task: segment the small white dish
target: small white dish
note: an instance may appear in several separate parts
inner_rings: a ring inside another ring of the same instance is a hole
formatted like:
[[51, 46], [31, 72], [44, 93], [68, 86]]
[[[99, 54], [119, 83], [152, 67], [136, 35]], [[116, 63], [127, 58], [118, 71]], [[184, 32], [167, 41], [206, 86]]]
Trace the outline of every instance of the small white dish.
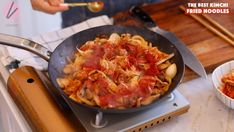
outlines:
[[227, 62], [221, 65], [214, 70], [212, 74], [212, 80], [215, 88], [215, 92], [217, 96], [224, 104], [230, 108], [234, 109], [234, 99], [231, 98], [224, 94], [220, 89], [223, 85], [222, 81], [221, 83], [221, 78], [225, 75], [231, 72], [232, 69], [234, 69], [234, 60]]

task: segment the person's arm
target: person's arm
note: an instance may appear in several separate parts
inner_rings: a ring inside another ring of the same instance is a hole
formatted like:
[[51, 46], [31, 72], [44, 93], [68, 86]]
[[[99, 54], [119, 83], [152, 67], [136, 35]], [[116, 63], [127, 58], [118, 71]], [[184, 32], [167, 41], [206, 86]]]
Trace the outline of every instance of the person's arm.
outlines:
[[44, 12], [50, 14], [55, 14], [55, 13], [63, 11], [68, 10], [68, 7], [66, 6], [60, 6], [60, 3], [63, 3], [63, 0], [31, 0], [31, 4], [33, 9], [36, 10]]

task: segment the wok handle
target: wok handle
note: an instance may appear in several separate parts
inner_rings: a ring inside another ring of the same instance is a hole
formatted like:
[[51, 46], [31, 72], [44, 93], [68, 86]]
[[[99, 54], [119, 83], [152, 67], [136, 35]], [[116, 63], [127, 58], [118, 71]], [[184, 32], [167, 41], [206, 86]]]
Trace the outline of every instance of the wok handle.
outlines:
[[18, 37], [5, 34], [0, 33], [0, 44], [3, 45], [14, 47], [26, 50], [27, 51], [31, 52], [39, 56], [47, 61], [49, 61], [50, 56], [52, 52], [50, 51], [45, 47], [33, 41], [26, 39]]

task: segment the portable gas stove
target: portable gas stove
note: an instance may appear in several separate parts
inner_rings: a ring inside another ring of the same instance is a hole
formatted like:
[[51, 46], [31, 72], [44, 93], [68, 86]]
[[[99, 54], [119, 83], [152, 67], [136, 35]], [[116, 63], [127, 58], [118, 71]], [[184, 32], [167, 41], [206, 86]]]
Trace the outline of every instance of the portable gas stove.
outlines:
[[[11, 79], [12, 80], [17, 81], [15, 77], [19, 77], [19, 75], [11, 75], [17, 73], [17, 70], [21, 70], [20, 76], [21, 75], [23, 76], [19, 78], [24, 80], [25, 78], [25, 82], [19, 81], [21, 82], [14, 82], [18, 87], [23, 86], [20, 88], [24, 89], [26, 87], [33, 87], [30, 89], [37, 87], [42, 87], [40, 86], [35, 86], [34, 82], [38, 79], [44, 84], [45, 88], [49, 93], [53, 93], [52, 96], [55, 101], [59, 104], [65, 112], [64, 113], [68, 113], [72, 116], [79, 120], [83, 127], [89, 132], [99, 132], [122, 131], [129, 131], [134, 132], [141, 131], [146, 128], [148, 128], [171, 119], [177, 116], [187, 112], [189, 108], [189, 103], [176, 89], [166, 98], [153, 107], [149, 109], [133, 113], [121, 114], [104, 114], [101, 112], [97, 113], [93, 111], [88, 110], [87, 108], [79, 107], [70, 103], [65, 99], [55, 95], [54, 92], [54, 88], [52, 88], [50, 83], [46, 75], [39, 71], [36, 71], [35, 73], [39, 74], [37, 79], [35, 76], [30, 77], [33, 72], [32, 71], [28, 71], [22, 68], [18, 68], [12, 73], [9, 74], [10, 78], [12, 78], [8, 80], [8, 87], [14, 85], [9, 85]], [[17, 91], [14, 87], [13, 89], [9, 87], [8, 90], [11, 95], [16, 102], [22, 107], [26, 107], [25, 104], [19, 104], [21, 99], [13, 93]], [[21, 111], [25, 116], [25, 108]], [[5, 72], [3, 76], [8, 76]], [[61, 102], [64, 102], [64, 105], [61, 105]], [[38, 109], [31, 107], [36, 111]], [[35, 68], [28, 68], [32, 70]], [[29, 115], [26, 114], [27, 119]], [[28, 124], [34, 124], [33, 122]], [[27, 74], [27, 76], [22, 75]], [[68, 107], [64, 109], [63, 107]], [[32, 106], [35, 104], [31, 104]], [[64, 115], [65, 117], [68, 115]], [[26, 93], [24, 96], [25, 97]]]
[[68, 103], [71, 108], [76, 116], [80, 121], [87, 131], [92, 132], [100, 132], [121, 131], [127, 131], [134, 132], [141, 131], [146, 128], [162, 123], [174, 117], [184, 113], [188, 111], [189, 107], [189, 104], [187, 100], [176, 90], [170, 95], [161, 102], [154, 107], [146, 110], [133, 113], [121, 114], [108, 114], [96, 113], [88, 110], [84, 108], [76, 108], [76, 106], [71, 105], [73, 104]]

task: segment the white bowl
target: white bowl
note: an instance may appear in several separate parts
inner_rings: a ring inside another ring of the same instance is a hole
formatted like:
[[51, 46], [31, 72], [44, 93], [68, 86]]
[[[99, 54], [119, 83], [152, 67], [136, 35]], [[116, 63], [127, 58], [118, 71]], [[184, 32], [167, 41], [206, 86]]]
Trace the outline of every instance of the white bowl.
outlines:
[[212, 80], [215, 88], [215, 92], [218, 98], [227, 106], [233, 109], [234, 109], [234, 99], [231, 98], [224, 94], [220, 89], [223, 84], [221, 81], [221, 78], [225, 75], [231, 72], [231, 69], [234, 69], [234, 60], [227, 62], [221, 65], [214, 70], [212, 74]]

